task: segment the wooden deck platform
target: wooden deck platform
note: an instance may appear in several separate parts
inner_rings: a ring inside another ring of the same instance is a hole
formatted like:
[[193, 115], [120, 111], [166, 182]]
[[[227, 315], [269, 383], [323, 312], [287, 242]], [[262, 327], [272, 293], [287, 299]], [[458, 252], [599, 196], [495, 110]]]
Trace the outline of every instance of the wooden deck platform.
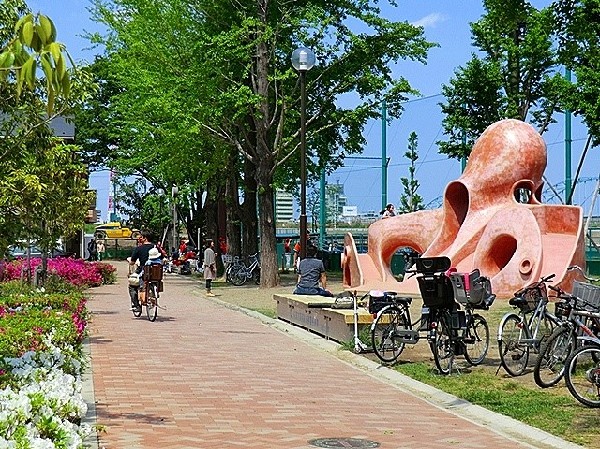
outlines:
[[[324, 307], [311, 307], [309, 305], [334, 303], [334, 298], [328, 298], [319, 296], [297, 295], [283, 295], [277, 294], [272, 297], [277, 303], [277, 318], [306, 329], [338, 342], [352, 342], [354, 337], [354, 309], [335, 309]], [[366, 326], [370, 326], [373, 319], [372, 315], [363, 307], [359, 307], [357, 313], [357, 320], [359, 332]]]

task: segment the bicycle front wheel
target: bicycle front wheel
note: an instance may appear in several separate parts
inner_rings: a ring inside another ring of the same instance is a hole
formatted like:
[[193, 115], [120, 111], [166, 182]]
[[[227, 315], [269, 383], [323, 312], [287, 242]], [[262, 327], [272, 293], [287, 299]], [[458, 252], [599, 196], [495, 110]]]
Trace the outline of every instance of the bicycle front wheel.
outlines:
[[454, 360], [455, 355], [454, 350], [454, 344], [451, 337], [451, 333], [452, 331], [444, 315], [439, 317], [435, 330], [435, 337], [433, 341], [430, 341], [430, 348], [432, 352], [435, 364], [439, 372], [445, 375], [450, 374]]
[[577, 340], [576, 335], [569, 326], [561, 326], [556, 328], [547, 340], [542, 344], [538, 358], [535, 365], [533, 374], [536, 384], [544, 389], [555, 385], [561, 380], [564, 375], [565, 364], [571, 353], [576, 350]]
[[410, 323], [405, 313], [399, 308], [395, 306], [387, 306], [377, 316], [371, 327], [371, 341], [372, 347], [376, 355], [382, 362], [389, 363], [395, 362], [405, 347], [405, 344], [398, 331], [410, 330]]
[[240, 286], [244, 284], [247, 280], [246, 270], [243, 267], [231, 272], [231, 283], [235, 286]]
[[146, 302], [146, 310], [149, 321], [154, 322], [157, 316], [158, 302], [158, 288], [156, 284], [152, 283], [148, 287]]
[[526, 368], [529, 358], [529, 348], [528, 344], [522, 342], [523, 336], [523, 326], [528, 325], [522, 322], [521, 318], [515, 314], [510, 314], [502, 321], [500, 331], [498, 344], [501, 363], [508, 374], [514, 377], [523, 374]]
[[464, 356], [468, 363], [472, 365], [478, 365], [482, 363], [486, 356], [489, 349], [489, 345], [490, 337], [488, 324], [484, 317], [478, 314], [473, 314], [467, 324], [467, 333], [464, 340], [466, 350]]
[[600, 360], [600, 345], [593, 343], [581, 347], [572, 354], [565, 364], [565, 380], [570, 393], [581, 403], [589, 407], [596, 408], [600, 408], [600, 363], [594, 360]]

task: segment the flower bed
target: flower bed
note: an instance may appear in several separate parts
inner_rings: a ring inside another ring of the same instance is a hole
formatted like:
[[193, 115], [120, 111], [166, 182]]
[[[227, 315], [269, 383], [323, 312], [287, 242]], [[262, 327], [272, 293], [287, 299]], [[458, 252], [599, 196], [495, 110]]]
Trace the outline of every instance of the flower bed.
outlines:
[[[54, 258], [47, 261], [48, 278], [56, 277], [72, 285], [83, 288], [92, 287], [114, 282], [116, 274], [116, 270], [112, 265], [101, 262], [89, 262], [82, 259], [68, 258]], [[30, 269], [30, 274], [34, 273], [36, 269], [41, 263], [41, 258], [31, 258], [28, 265], [27, 259], [19, 258], [6, 264], [4, 268], [4, 280], [16, 280], [21, 279], [22, 273]]]
[[[83, 448], [83, 439], [92, 431], [89, 426], [80, 424], [86, 413], [87, 407], [81, 393], [81, 380], [82, 368], [86, 361], [81, 347], [86, 334], [88, 316], [83, 288], [114, 281], [116, 270], [110, 264], [80, 261], [73, 259], [53, 259], [48, 261], [49, 276], [43, 289], [33, 290], [30, 286], [14, 280], [0, 284], [0, 448]], [[18, 260], [5, 265], [5, 279], [15, 279], [20, 277], [24, 261]], [[31, 259], [31, 265], [34, 269], [39, 263], [39, 259]]]

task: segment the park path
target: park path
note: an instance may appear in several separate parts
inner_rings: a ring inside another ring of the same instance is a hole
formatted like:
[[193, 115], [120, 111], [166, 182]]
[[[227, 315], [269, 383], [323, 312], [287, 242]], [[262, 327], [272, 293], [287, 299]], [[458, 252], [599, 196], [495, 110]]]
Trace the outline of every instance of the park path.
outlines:
[[[88, 306], [92, 314], [89, 343], [91, 354], [95, 419], [101, 430], [91, 445], [107, 449], [205, 449], [218, 448], [311, 449], [311, 440], [324, 438], [345, 439], [326, 442], [323, 447], [370, 447], [367, 441], [378, 442], [381, 448], [425, 448], [576, 447], [547, 434], [458, 400], [383, 368], [363, 357], [339, 350], [336, 345], [295, 327], [226, 305], [217, 299], [205, 298], [200, 282], [173, 274], [166, 278], [162, 304], [167, 310], [160, 310], [156, 322], [151, 323], [144, 317], [134, 318], [128, 308], [125, 264], [118, 263], [118, 283], [93, 289]], [[227, 289], [227, 294], [244, 294], [244, 289]]]

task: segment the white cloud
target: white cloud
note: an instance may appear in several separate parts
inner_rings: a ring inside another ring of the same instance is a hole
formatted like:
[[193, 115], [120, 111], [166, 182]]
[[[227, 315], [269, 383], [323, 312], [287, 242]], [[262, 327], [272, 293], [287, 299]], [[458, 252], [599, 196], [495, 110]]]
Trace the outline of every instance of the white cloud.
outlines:
[[417, 26], [421, 26], [424, 28], [433, 28], [437, 26], [440, 22], [444, 22], [446, 19], [444, 15], [439, 13], [432, 13], [412, 23], [412, 25]]

